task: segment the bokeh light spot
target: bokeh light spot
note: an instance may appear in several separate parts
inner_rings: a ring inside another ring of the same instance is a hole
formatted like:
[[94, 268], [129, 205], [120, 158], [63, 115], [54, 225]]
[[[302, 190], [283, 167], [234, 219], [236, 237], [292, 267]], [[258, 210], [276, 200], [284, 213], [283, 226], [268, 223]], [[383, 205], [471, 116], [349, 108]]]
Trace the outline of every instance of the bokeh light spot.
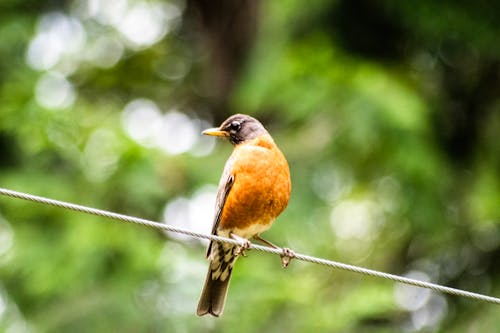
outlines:
[[165, 153], [173, 155], [189, 152], [196, 156], [200, 156], [205, 155], [211, 152], [214, 146], [214, 141], [202, 136], [201, 133], [202, 129], [208, 127], [208, 122], [195, 118], [190, 118], [185, 114], [174, 109], [162, 114], [159, 108], [153, 101], [146, 99], [136, 99], [125, 106], [122, 116], [122, 120], [125, 131], [129, 134], [129, 136], [140, 144], [147, 147], [160, 149]]
[[85, 14], [90, 17], [94, 17], [97, 21], [104, 25], [112, 25], [119, 24], [122, 19], [126, 13], [128, 6], [128, 0], [115, 0], [111, 1], [105, 0], [87, 0], [86, 12]]
[[29, 66], [38, 70], [49, 70], [59, 63], [63, 56], [69, 54], [77, 54], [84, 48], [86, 41], [86, 33], [79, 20], [61, 13], [50, 13], [43, 16], [39, 21], [36, 34], [29, 44], [26, 55], [26, 60]]
[[448, 308], [446, 300], [443, 296], [435, 294], [431, 294], [431, 295], [425, 306], [411, 313], [411, 317], [412, 323], [416, 331], [420, 331], [426, 327], [433, 327], [439, 324], [440, 322], [446, 314]]
[[181, 13], [178, 7], [171, 4], [165, 4], [146, 2], [139, 2], [130, 7], [119, 24], [115, 26], [129, 42], [138, 47], [144, 47], [152, 45], [162, 39], [170, 31], [170, 21], [175, 18], [179, 17]]
[[370, 240], [375, 237], [378, 229], [383, 221], [381, 212], [377, 205], [373, 202], [369, 200], [354, 201], [346, 200], [335, 206], [332, 211], [330, 219], [331, 225], [332, 228], [337, 237], [344, 239]]
[[161, 113], [157, 105], [153, 101], [146, 99], [136, 99], [127, 104], [124, 109], [122, 116], [122, 122], [125, 130], [132, 139], [147, 147], [153, 147], [156, 143], [156, 137], [161, 129], [162, 119]]
[[170, 154], [178, 154], [183, 153], [191, 149], [200, 135], [199, 131], [192, 120], [186, 115], [175, 110], [173, 110], [166, 113], [163, 118], [161, 130], [157, 138], [157, 143], [161, 149]]
[[[406, 285], [407, 284], [395, 284], [394, 294], [396, 302], [400, 307], [408, 311], [412, 311], [417, 310], [424, 306], [430, 298], [431, 291], [428, 289]], [[419, 271], [411, 271], [404, 275], [409, 278], [427, 282], [431, 279], [429, 277], [426, 273]]]
[[55, 72], [47, 72], [41, 76], [36, 85], [35, 90], [35, 97], [38, 104], [43, 107], [50, 109], [63, 109], [72, 106], [76, 98], [76, 93], [72, 85], [62, 74]]
[[[215, 199], [217, 188], [213, 185], [205, 185], [196, 191], [190, 199], [183, 197], [175, 198], [166, 205], [163, 216], [165, 223], [202, 233], [210, 233], [215, 208]], [[192, 238], [178, 233], [167, 233], [173, 238], [185, 240], [192, 240]], [[198, 240], [205, 243], [207, 240]]]

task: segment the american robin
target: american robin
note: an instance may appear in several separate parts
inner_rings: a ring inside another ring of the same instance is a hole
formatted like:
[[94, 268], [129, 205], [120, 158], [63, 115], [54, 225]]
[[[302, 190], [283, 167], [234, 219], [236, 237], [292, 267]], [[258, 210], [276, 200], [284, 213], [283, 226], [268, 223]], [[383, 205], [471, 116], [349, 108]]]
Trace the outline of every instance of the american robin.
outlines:
[[[241, 247], [226, 243], [210, 242], [206, 254], [210, 263], [203, 290], [198, 304], [197, 315], [202, 316], [208, 314], [218, 317], [222, 314], [226, 298], [231, 273], [236, 260], [250, 245], [248, 239], [252, 238], [273, 247], [277, 247], [271, 243], [261, 238], [260, 234], [269, 228], [275, 219], [286, 207], [289, 200], [291, 189], [290, 173], [287, 161], [264, 126], [256, 119], [247, 115], [237, 114], [225, 120], [219, 127], [205, 130], [202, 134], [227, 138], [234, 146], [234, 150], [226, 163], [219, 184], [216, 200], [216, 210], [212, 230], [212, 234], [240, 240], [245, 244]], [[283, 249], [282, 262], [285, 268], [294, 253], [288, 249]]]

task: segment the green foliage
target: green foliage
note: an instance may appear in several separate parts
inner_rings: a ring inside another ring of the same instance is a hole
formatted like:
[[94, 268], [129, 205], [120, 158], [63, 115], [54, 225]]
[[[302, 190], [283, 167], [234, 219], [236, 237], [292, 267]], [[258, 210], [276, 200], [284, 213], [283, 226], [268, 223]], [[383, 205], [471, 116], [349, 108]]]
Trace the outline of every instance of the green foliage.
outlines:
[[[215, 187], [231, 147], [200, 135], [200, 131], [231, 113], [246, 112], [262, 120], [289, 159], [294, 191], [288, 208], [264, 236], [271, 241], [301, 252], [398, 274], [413, 274], [447, 285], [498, 296], [500, 279], [497, 262], [500, 249], [500, 131], [498, 7], [494, 2], [380, 1], [375, 5], [365, 1], [274, 1], [260, 3], [258, 34], [241, 71], [232, 71], [235, 82], [222, 102], [211, 89], [221, 83], [210, 71], [217, 43], [208, 42], [203, 30], [188, 24], [195, 18], [190, 1], [126, 1], [107, 6], [105, 1], [39, 2], [10, 0], [0, 6], [0, 187], [41, 195], [208, 232], [212, 222]], [[389, 282], [299, 262], [282, 271], [277, 257], [252, 252], [237, 262], [223, 318], [198, 318], [194, 314], [207, 266], [202, 242], [14, 199], [0, 198], [0, 332], [199, 332], [402, 332], [492, 332], [500, 326], [496, 306], [398, 287]]]

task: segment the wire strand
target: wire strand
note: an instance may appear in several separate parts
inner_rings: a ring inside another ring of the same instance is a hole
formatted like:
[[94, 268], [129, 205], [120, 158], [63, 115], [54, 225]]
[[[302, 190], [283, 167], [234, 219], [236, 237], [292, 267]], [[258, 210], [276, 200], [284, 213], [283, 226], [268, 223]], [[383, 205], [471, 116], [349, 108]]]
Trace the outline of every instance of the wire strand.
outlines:
[[[196, 232], [186, 229], [172, 226], [167, 224], [98, 209], [76, 204], [61, 201], [2, 188], [0, 188], [0, 194], [5, 196], [34, 202], [80, 212], [104, 217], [123, 222], [137, 224], [151, 228], [163, 230], [178, 233], [197, 238], [228, 243], [235, 245], [243, 245], [242, 242], [228, 238]], [[500, 298], [485, 295], [454, 288], [444, 286], [433, 283], [382, 272], [357, 266], [351, 265], [298, 253], [295, 253], [294, 259], [312, 263], [361, 274], [389, 280], [400, 283], [428, 289], [439, 292], [473, 299], [500, 305]], [[283, 250], [255, 244], [251, 243], [249, 248], [258, 251], [281, 255], [283, 254]]]

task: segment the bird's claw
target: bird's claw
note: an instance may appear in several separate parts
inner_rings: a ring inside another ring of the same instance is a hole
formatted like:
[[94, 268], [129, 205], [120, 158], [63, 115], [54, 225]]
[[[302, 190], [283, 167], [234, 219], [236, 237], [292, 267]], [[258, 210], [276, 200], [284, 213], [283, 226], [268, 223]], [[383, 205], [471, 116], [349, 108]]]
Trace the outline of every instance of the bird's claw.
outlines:
[[295, 253], [291, 249], [287, 248], [283, 248], [282, 250], [282, 254], [280, 254], [282, 265], [283, 268], [286, 268], [294, 257], [295, 257]]
[[244, 240], [246, 241], [243, 241], [242, 245], [237, 248], [235, 253], [236, 255], [237, 256], [242, 255], [240, 256], [247, 257], [246, 252], [251, 246], [251, 242], [248, 240]]

